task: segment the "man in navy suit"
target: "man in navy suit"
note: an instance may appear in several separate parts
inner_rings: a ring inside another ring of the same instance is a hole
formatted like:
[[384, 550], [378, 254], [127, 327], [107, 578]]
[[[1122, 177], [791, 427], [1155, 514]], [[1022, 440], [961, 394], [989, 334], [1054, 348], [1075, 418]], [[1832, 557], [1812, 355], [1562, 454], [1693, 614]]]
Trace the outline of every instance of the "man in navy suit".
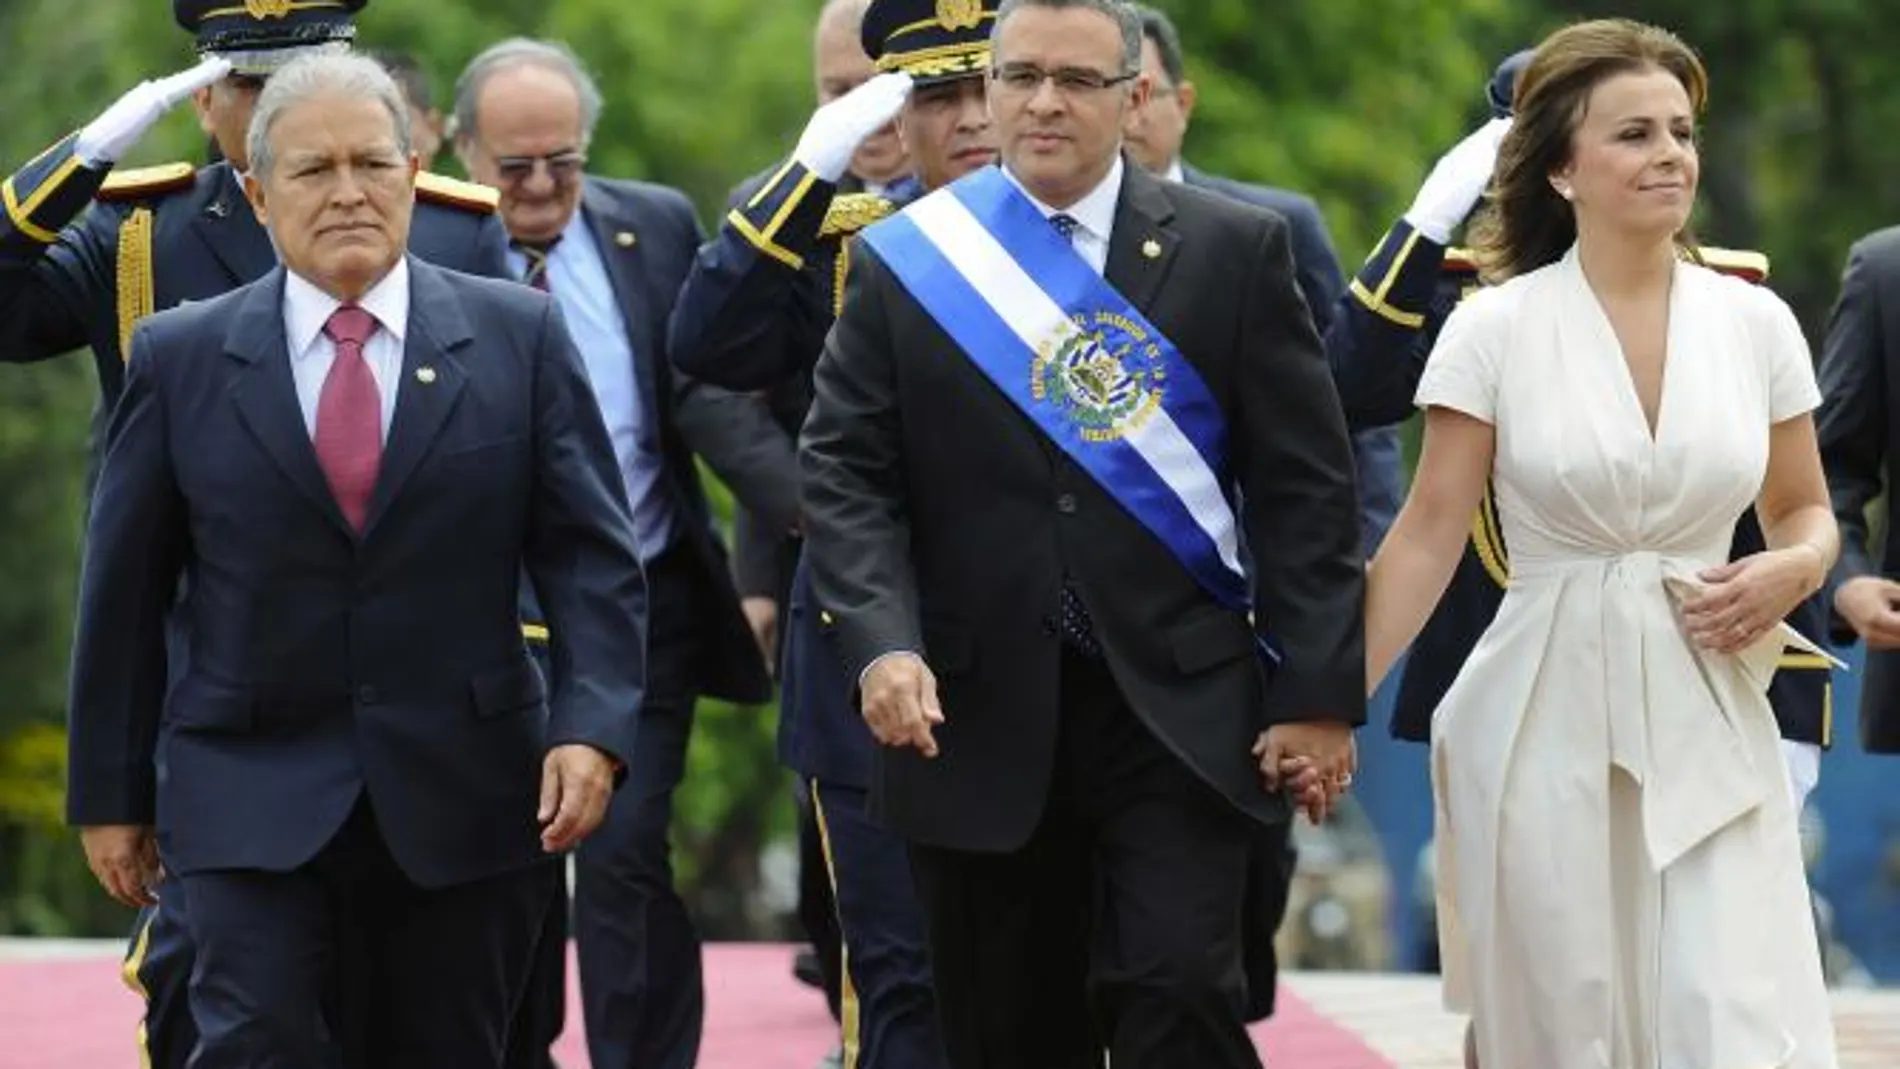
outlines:
[[[673, 885], [668, 836], [674, 791], [682, 780], [697, 696], [758, 705], [771, 698], [767, 667], [739, 606], [724, 547], [713, 527], [694, 458], [697, 453], [741, 496], [791, 496], [795, 490], [762, 465], [770, 418], [752, 398], [707, 388], [668, 367], [665, 336], [668, 317], [702, 237], [693, 207], [681, 193], [658, 185], [593, 177], [586, 173], [587, 152], [603, 96], [571, 51], [556, 43], [512, 38], [475, 56], [458, 79], [455, 108], [456, 149], [474, 179], [500, 190], [500, 213], [513, 244], [511, 263], [521, 279], [552, 294], [581, 353], [612, 443], [651, 589], [646, 700], [639, 712], [639, 749], [601, 832], [578, 853], [575, 874], [574, 929], [590, 1058], [595, 1069], [690, 1069], [696, 1059], [704, 1007], [699, 945], [689, 913]], [[527, 998], [548, 1021], [561, 1005], [562, 940], [551, 939]], [[543, 1048], [553, 1032], [525, 1038]]]
[[[189, 994], [199, 1033], [195, 1068], [339, 1065], [338, 1023], [321, 1012], [347, 938], [364, 941], [377, 1064], [500, 1067], [510, 1018], [559, 875], [556, 859], [599, 826], [631, 746], [643, 684], [646, 587], [610, 441], [558, 309], [528, 289], [444, 271], [405, 256], [416, 170], [402, 94], [382, 68], [362, 57], [323, 54], [291, 62], [264, 88], [251, 129], [246, 193], [285, 265], [233, 293], [155, 316], [136, 327], [123, 396], [113, 415], [87, 535], [71, 696], [69, 809], [96, 877], [122, 903], [149, 903], [161, 864], [189, 906], [198, 956]], [[519, 577], [530, 575], [552, 629], [549, 682], [531, 661], [516, 620]], [[173, 613], [189, 644], [168, 681], [167, 622]]]
[[[295, 11], [275, 13], [221, 0], [172, 0], [175, 21], [191, 35], [202, 62], [192, 70], [142, 83], [5, 178], [19, 212], [0, 211], [0, 360], [25, 363], [90, 349], [99, 389], [87, 478], [95, 478], [104, 422], [120, 394], [132, 327], [155, 311], [214, 297], [265, 275], [278, 262], [268, 236], [245, 202], [239, 176], [249, 166], [244, 140], [257, 96], [274, 71], [299, 55], [346, 49], [356, 35], [355, 16], [366, 0], [300, 5]], [[137, 1036], [139, 1064], [161, 1069], [183, 1069], [196, 1040], [185, 993], [194, 959], [180, 895], [163, 895], [159, 904], [139, 912], [120, 975], [146, 1003]], [[494, 190], [424, 172], [418, 176], [409, 248], [421, 260], [473, 274], [507, 278], [505, 234], [496, 216]], [[169, 111], [187, 103], [212, 141], [215, 161], [199, 168], [183, 161], [132, 170], [116, 165]]]

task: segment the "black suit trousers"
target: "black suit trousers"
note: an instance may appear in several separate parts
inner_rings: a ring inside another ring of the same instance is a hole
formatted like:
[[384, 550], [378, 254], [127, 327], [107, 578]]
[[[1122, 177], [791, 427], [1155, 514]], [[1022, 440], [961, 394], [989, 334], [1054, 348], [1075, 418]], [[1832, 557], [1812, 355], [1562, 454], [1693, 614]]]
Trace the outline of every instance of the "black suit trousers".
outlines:
[[[365, 794], [335, 837], [311, 861], [287, 873], [229, 869], [186, 874], [178, 879], [191, 914], [197, 957], [188, 996], [199, 1036], [192, 1069], [345, 1069], [347, 1046], [370, 1067], [424, 1069], [501, 1069], [510, 1015], [525, 986], [532, 950], [557, 885], [558, 869], [552, 861], [475, 882], [438, 889], [419, 888], [404, 875], [391, 856]], [[325, 1009], [328, 995], [343, 981], [363, 987], [349, 998], [367, 1017], [341, 1021]]]
[[1249, 856], [1259, 829], [1175, 757], [1128, 707], [1104, 663], [1064, 653], [1056, 771], [1042, 818], [1025, 847], [1010, 853], [983, 854], [912, 845], [913, 869], [926, 921], [949, 1062], [956, 1069], [1100, 1069], [1104, 1049], [1117, 1069], [1258, 1069], [1261, 1063], [1245, 1030], [1246, 981], [1242, 965], [1242, 921]]

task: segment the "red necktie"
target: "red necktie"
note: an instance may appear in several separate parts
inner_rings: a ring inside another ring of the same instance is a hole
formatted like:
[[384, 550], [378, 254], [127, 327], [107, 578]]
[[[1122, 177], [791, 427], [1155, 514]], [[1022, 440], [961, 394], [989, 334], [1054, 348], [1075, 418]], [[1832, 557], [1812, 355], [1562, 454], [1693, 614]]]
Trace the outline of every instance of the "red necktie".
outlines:
[[335, 344], [335, 357], [321, 389], [315, 422], [314, 445], [318, 460], [341, 511], [352, 527], [361, 532], [379, 471], [382, 448], [380, 392], [363, 354], [363, 344], [379, 327], [372, 315], [356, 305], [343, 305], [328, 319], [323, 331]]

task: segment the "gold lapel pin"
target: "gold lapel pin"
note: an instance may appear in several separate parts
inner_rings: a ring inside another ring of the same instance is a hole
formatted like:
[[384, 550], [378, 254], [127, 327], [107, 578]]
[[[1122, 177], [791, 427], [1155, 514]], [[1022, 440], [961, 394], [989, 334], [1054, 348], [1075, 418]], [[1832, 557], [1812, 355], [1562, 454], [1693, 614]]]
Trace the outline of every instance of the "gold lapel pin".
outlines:
[[425, 385], [431, 384], [436, 381], [437, 375], [436, 370], [429, 366], [422, 366], [417, 369], [415, 375], [418, 382]]
[[615, 243], [622, 248], [631, 248], [636, 244], [637, 240], [635, 234], [629, 231], [619, 231], [615, 236]]
[[1157, 240], [1150, 238], [1143, 245], [1141, 250], [1144, 257], [1152, 260], [1158, 258], [1162, 252], [1162, 246]]

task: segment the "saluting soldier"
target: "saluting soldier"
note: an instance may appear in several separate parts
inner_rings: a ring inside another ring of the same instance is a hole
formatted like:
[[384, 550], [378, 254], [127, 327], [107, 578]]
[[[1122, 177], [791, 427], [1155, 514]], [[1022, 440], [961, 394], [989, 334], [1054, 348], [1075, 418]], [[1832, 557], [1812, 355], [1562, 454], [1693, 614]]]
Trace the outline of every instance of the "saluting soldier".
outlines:
[[[763, 391], [785, 431], [786, 457], [811, 399], [811, 373], [842, 300], [856, 233], [917, 197], [994, 162], [997, 155], [985, 96], [996, 4], [991, 0], [875, 0], [867, 6], [844, 0], [827, 8], [829, 17], [862, 10], [860, 42], [879, 75], [817, 109], [792, 156], [738, 202], [715, 239], [702, 250], [673, 317], [671, 351], [676, 365], [705, 380], [735, 390]], [[801, 561], [788, 594], [782, 656], [780, 758], [800, 776], [822, 826], [843, 937], [847, 1001], [843, 1062], [866, 1068], [944, 1065], [922, 919], [916, 904], [905, 843], [866, 815], [875, 745], [851, 698], [851, 686], [828, 636], [831, 619], [814, 603]], [[853, 161], [894, 118], [909, 166], [902, 176], [856, 175]], [[779, 519], [778, 531], [797, 525], [796, 513]]]
[[[77, 131], [61, 139], [4, 180], [4, 216], [0, 218], [0, 359], [29, 363], [85, 347], [94, 353], [101, 393], [94, 420], [94, 453], [88, 472], [96, 471], [98, 431], [121, 389], [132, 327], [152, 312], [220, 295], [265, 275], [278, 262], [268, 236], [245, 200], [238, 177], [247, 164], [246, 135], [257, 96], [270, 73], [300, 55], [348, 48], [355, 36], [354, 15], [368, 0], [173, 0], [176, 21], [195, 36], [199, 65], [167, 78], [142, 83]], [[122, 976], [148, 1003], [138, 1037], [146, 1063], [161, 1069], [182, 1069], [197, 1038], [185, 995], [193, 958], [181, 896], [161, 890], [138, 917]], [[421, 259], [469, 273], [507, 278], [506, 247], [492, 190], [426, 173], [419, 176], [410, 250]], [[223, 159], [200, 168], [181, 162], [132, 171], [115, 170], [116, 164], [166, 112], [189, 98]]]

